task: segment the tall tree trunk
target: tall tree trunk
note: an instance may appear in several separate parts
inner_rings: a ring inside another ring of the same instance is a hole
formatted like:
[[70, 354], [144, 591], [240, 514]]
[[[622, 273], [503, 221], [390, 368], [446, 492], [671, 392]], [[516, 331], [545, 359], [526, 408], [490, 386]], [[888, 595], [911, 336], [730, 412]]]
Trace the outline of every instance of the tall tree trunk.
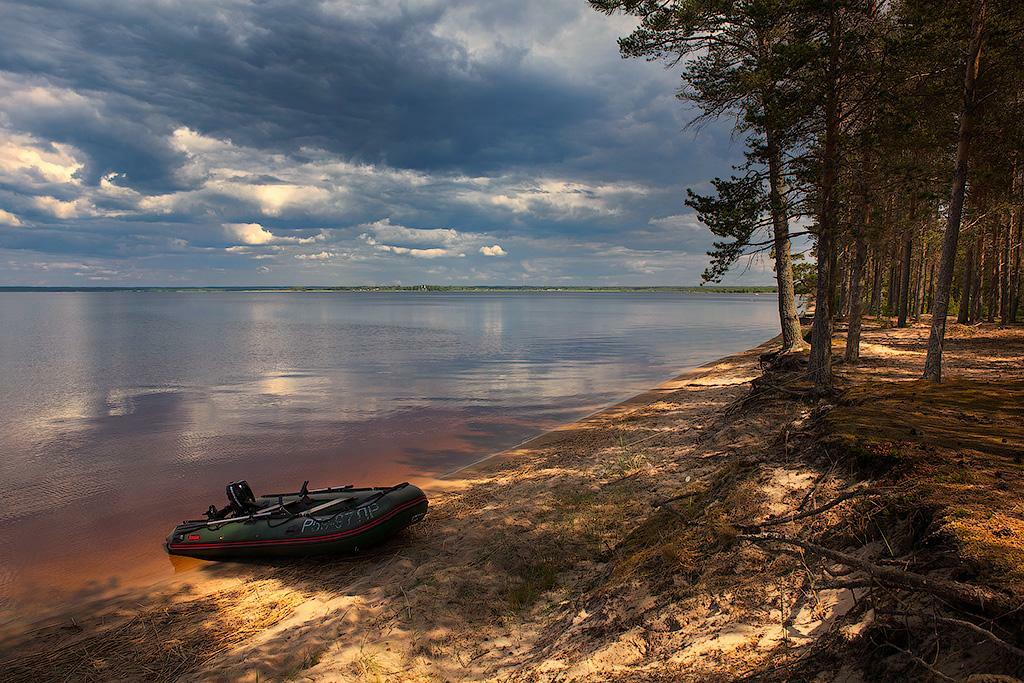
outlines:
[[886, 316], [890, 318], [897, 309], [897, 303], [899, 295], [898, 288], [899, 279], [897, 246], [894, 245], [889, 257], [890, 266], [889, 271], [888, 285], [886, 305]]
[[802, 334], [795, 299], [795, 290], [789, 233], [788, 214], [784, 197], [785, 187], [781, 150], [773, 130], [766, 130], [768, 156], [770, 212], [773, 226], [775, 265], [779, 314], [783, 341], [782, 353], [806, 347]]
[[838, 268], [836, 278], [836, 283], [838, 290], [838, 296], [836, 300], [836, 319], [841, 321], [847, 318], [848, 309], [849, 261], [849, 250], [845, 248], [840, 252], [838, 259]]
[[859, 191], [860, 197], [859, 215], [851, 221], [854, 240], [853, 256], [850, 271], [848, 329], [844, 357], [846, 363], [855, 363], [859, 361], [863, 310], [862, 282], [868, 255], [867, 239], [871, 214], [868, 180], [870, 161], [868, 140], [866, 136], [862, 138]]
[[975, 251], [973, 245], [969, 244], [966, 251], [960, 306], [958, 313], [957, 321], [963, 325], [971, 321], [971, 308], [973, 288]]
[[1013, 271], [1011, 277], [1010, 316], [1010, 322], [1016, 322], [1020, 303], [1022, 251], [1022, 238], [1024, 238], [1024, 218], [1021, 214], [1020, 206], [1013, 206], [1013, 222], [1016, 228], [1013, 239], [1014, 243], [1013, 250]]
[[934, 293], [935, 271], [935, 264], [932, 262], [929, 269], [929, 279], [927, 299], [927, 307], [926, 309], [928, 313], [932, 313], [934, 302]]
[[970, 317], [970, 322], [976, 322], [981, 319], [983, 298], [982, 295], [983, 275], [985, 267], [984, 237], [980, 230], [975, 241], [975, 264], [973, 290], [974, 293]]
[[824, 107], [824, 121], [825, 127], [820, 185], [820, 203], [818, 219], [816, 308], [812, 328], [808, 373], [818, 393], [830, 393], [833, 386], [832, 355], [833, 313], [831, 309], [834, 290], [834, 279], [836, 255], [835, 245], [838, 210], [836, 191], [839, 161], [840, 108], [839, 94], [840, 17], [837, 3], [832, 1], [830, 14], [828, 79]]
[[921, 317], [922, 309], [924, 305], [925, 287], [925, 279], [928, 255], [927, 242], [925, 238], [925, 229], [923, 226], [921, 231], [919, 264], [916, 275], [916, 282], [914, 290], [915, 295], [913, 311], [913, 317], [915, 321], [919, 321]]
[[880, 312], [881, 292], [882, 281], [881, 260], [879, 251], [876, 247], [873, 251], [872, 261], [873, 275], [873, 279], [869, 312], [873, 315], [877, 316]]
[[911, 269], [911, 263], [913, 239], [908, 234], [903, 246], [899, 303], [897, 327], [903, 328], [907, 326]]
[[1013, 222], [1013, 215], [1011, 210], [1008, 217], [1008, 222], [1006, 226], [1004, 239], [1002, 241], [1002, 256], [1001, 260], [1002, 266], [1000, 272], [1000, 324], [1006, 326], [1009, 322], [1011, 293], [1010, 292], [1010, 256]]
[[990, 323], [995, 322], [996, 311], [998, 307], [999, 287], [998, 289], [999, 275], [999, 246], [998, 224], [993, 224], [991, 231], [990, 230], [991, 238], [989, 264], [986, 301], [987, 305], [986, 321]]
[[941, 382], [942, 372], [942, 354], [945, 335], [950, 293], [957, 251], [957, 244], [961, 225], [967, 180], [971, 137], [976, 105], [976, 86], [982, 55], [987, 6], [987, 0], [976, 0], [964, 78], [963, 101], [961, 109], [956, 160], [952, 179], [949, 205], [938, 279], [935, 312], [933, 316], [923, 377], [934, 382]]
[[1024, 218], [1019, 201], [1021, 174], [1016, 158], [1013, 165], [1013, 177], [1011, 187], [1011, 222], [1010, 226], [1012, 236], [1013, 266], [1010, 278], [1010, 309], [1009, 318], [1011, 323], [1016, 322], [1020, 299], [1021, 283], [1021, 262], [1023, 230]]
[[861, 282], [867, 257], [867, 247], [865, 236], [870, 215], [866, 193], [862, 200], [862, 207], [859, 225], [854, 230], [855, 247], [851, 268], [849, 303], [848, 328], [844, 358], [847, 363], [856, 363], [859, 359], [859, 351], [862, 322]]

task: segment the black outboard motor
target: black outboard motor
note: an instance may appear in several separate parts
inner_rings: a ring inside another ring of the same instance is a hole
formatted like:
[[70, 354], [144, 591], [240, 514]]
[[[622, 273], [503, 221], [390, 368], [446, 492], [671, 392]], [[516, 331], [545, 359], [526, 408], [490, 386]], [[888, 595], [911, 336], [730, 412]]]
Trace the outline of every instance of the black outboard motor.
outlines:
[[257, 511], [256, 498], [247, 481], [243, 480], [232, 482], [226, 486], [226, 492], [229, 502], [229, 507], [238, 515], [248, 515]]

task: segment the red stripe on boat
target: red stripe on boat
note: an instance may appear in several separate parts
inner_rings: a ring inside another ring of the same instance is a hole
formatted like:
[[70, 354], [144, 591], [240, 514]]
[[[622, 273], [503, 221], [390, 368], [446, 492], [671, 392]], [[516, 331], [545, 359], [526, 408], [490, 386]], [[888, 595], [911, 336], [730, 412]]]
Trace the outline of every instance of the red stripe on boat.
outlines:
[[394, 508], [382, 517], [355, 528], [327, 535], [288, 539], [275, 539], [232, 541], [223, 541], [204, 543], [186, 543], [168, 544], [168, 549], [215, 549], [225, 547], [247, 547], [245, 546], [275, 544], [282, 545], [311, 543], [332, 541], [356, 534], [387, 520], [404, 510], [426, 501], [426, 496], [407, 502]]

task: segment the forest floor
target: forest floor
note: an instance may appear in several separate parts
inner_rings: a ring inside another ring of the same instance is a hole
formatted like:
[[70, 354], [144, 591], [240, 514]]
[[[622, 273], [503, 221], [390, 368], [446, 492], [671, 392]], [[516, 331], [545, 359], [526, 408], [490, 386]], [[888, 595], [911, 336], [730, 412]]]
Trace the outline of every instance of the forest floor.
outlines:
[[458, 473], [432, 500], [428, 518], [371, 555], [357, 559], [269, 565], [210, 564], [175, 584], [91, 606], [0, 642], [0, 663], [6, 680], [619, 681], [806, 680], [810, 681], [943, 680], [1008, 681], [1024, 671], [1024, 327], [951, 326], [946, 351], [945, 382], [938, 387], [919, 380], [928, 330], [922, 323], [903, 330], [868, 321], [859, 365], [836, 365], [838, 392], [824, 399], [811, 396], [804, 375], [805, 360], [796, 356], [762, 373], [761, 357], [772, 343], [726, 359]]

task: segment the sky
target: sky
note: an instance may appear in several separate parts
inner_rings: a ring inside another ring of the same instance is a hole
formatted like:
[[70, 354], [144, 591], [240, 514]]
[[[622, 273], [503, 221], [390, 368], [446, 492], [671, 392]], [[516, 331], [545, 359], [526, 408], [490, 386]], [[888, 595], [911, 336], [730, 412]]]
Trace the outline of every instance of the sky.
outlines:
[[[615, 39], [632, 28], [629, 18], [599, 15], [582, 0], [225, 0], [4, 0], [0, 10], [0, 285], [341, 285], [384, 284], [683, 285], [699, 283], [713, 237], [683, 204], [687, 186], [700, 190], [740, 160], [743, 148], [726, 123], [684, 130], [693, 112], [675, 98], [679, 73], [656, 63], [620, 59]], [[760, 261], [727, 281], [769, 285], [771, 270]]]

